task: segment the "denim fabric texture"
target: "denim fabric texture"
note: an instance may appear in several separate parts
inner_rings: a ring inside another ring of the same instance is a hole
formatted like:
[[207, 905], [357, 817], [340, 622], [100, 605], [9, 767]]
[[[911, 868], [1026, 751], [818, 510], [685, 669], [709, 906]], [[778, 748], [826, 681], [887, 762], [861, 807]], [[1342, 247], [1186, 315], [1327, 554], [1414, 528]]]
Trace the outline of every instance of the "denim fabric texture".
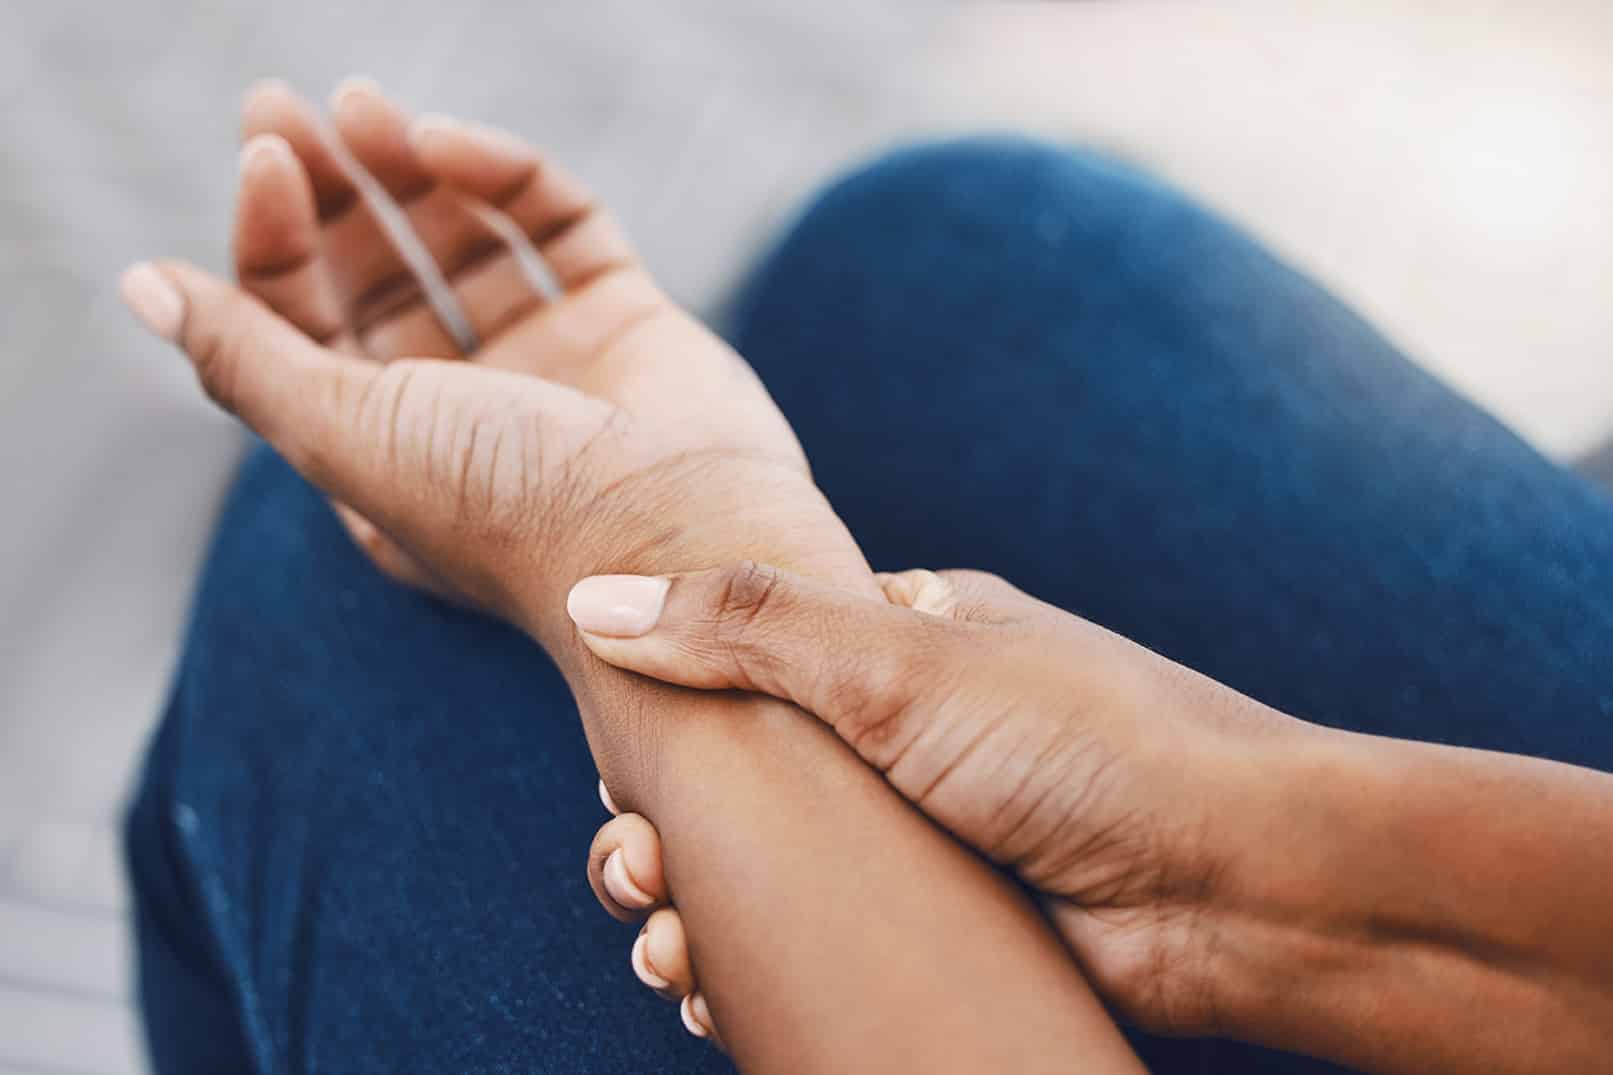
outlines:
[[[797, 428], [821, 485], [879, 569], [968, 566], [988, 570], [1296, 716], [1362, 731], [1527, 753], [1613, 770], [1613, 502], [1410, 363], [1358, 316], [1229, 225], [1148, 177], [1102, 158], [1013, 138], [981, 138], [898, 151], [836, 183], [805, 212], [735, 302], [731, 334]], [[353, 549], [320, 497], [263, 448], [249, 459], [221, 517], [171, 699], [127, 820], [128, 855], [137, 895], [141, 998], [156, 1071], [294, 1073], [723, 1071], [728, 1062], [683, 1032], [676, 1011], [637, 984], [627, 965], [633, 929], [609, 920], [586, 888], [584, 853], [604, 815], [573, 703], [555, 669], [523, 635], [389, 585]], [[1155, 1072], [1326, 1072], [1330, 1065], [1228, 1043], [1158, 1041], [1134, 1038]]]

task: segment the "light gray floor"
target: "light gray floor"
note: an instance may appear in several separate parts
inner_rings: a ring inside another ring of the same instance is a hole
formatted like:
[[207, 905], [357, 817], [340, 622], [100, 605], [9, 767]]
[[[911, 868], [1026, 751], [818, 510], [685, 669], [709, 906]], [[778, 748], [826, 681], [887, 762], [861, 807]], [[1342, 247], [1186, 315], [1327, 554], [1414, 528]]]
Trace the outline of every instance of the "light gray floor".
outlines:
[[368, 72], [413, 105], [503, 121], [551, 148], [602, 188], [674, 293], [701, 307], [718, 297], [759, 240], [826, 171], [896, 133], [992, 121], [1101, 142], [1158, 168], [1238, 217], [1368, 310], [1416, 355], [1488, 403], [1559, 458], [1578, 454], [1613, 427], [1613, 180], [1613, 9], [1594, 0], [1519, 5], [1439, 0], [1153, 0], [977, 6], [946, 14], [921, 0], [871, 5], [737, 1], [523, 5], [398, 0], [229, 6], [186, 0], [113, 5], [85, 0], [13, 0], [0, 6], [0, 456], [0, 918], [0, 1075], [138, 1071], [121, 924], [125, 902], [112, 827], [134, 757], [158, 707], [207, 524], [241, 442], [200, 400], [180, 362], [138, 334], [112, 296], [115, 271], [132, 258], [166, 251], [222, 267], [234, 153], [234, 100], [252, 77], [279, 73], [318, 97], [349, 71]]

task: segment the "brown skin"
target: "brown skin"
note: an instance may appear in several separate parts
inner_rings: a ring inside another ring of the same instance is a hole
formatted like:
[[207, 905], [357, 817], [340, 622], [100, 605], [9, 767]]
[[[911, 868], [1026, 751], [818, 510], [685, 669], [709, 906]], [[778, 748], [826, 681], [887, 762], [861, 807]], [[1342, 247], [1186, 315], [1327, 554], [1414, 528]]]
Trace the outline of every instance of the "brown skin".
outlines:
[[[695, 693], [615, 670], [583, 648], [564, 613], [565, 592], [582, 575], [766, 556], [856, 593], [879, 592], [856, 546], [813, 485], [794, 437], [744, 362], [661, 294], [606, 216], [577, 183], [509, 137], [461, 127], [414, 127], [369, 86], [348, 87], [337, 103], [337, 125], [348, 146], [403, 203], [484, 338], [475, 354], [461, 356], [400, 277], [400, 264], [319, 146], [310, 109], [282, 87], [266, 86], [247, 101], [249, 134], [237, 242], [244, 291], [182, 264], [138, 267], [125, 277], [125, 294], [150, 328], [184, 348], [209, 395], [269, 440], [297, 469], [341, 504], [356, 538], [387, 573], [506, 617], [547, 647], [573, 687], [599, 768], [622, 804], [653, 818], [665, 843], [668, 880], [679, 888], [689, 944], [726, 1043], [746, 1071], [1140, 1071], [1135, 1059], [1043, 918], [1018, 890], [912, 809], [825, 727], [779, 699]], [[538, 243], [566, 292], [550, 304], [535, 303], [505, 255], [488, 246], [455, 199], [463, 192], [496, 204]]]
[[[792, 700], [818, 715], [925, 812], [1041, 892], [1050, 915], [1106, 1000], [1142, 1025], [1166, 1032], [1239, 1038], [1384, 1073], [1613, 1071], [1613, 775], [1535, 759], [1344, 733], [1293, 720], [988, 576], [915, 572], [884, 578], [885, 599], [861, 597], [753, 563], [671, 577], [653, 627], [600, 631], [578, 586], [570, 603], [587, 645], [613, 664], [693, 687], [757, 690]], [[606, 907], [622, 914], [621, 875], [600, 867], [620, 847], [627, 874], [659, 904], [667, 901], [652, 828], [626, 814], [607, 824], [596, 841], [589, 876]], [[651, 919], [651, 961], [684, 993], [697, 989], [693, 968], [681, 964], [672, 910]]]

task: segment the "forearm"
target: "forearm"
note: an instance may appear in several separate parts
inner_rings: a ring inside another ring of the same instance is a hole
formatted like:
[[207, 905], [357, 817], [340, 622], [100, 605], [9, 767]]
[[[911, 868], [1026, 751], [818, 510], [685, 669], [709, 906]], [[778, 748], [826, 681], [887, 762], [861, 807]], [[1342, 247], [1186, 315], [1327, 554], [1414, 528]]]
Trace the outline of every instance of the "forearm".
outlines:
[[[1092, 1072], [1140, 1070], [1117, 1031], [1038, 912], [1020, 891], [917, 814], [820, 722], [783, 703], [749, 696], [687, 692], [611, 669], [576, 644], [560, 591], [551, 587], [536, 598], [528, 626], [556, 657], [578, 696], [591, 745], [615, 797], [655, 821], [666, 849], [666, 869], [687, 927], [700, 981], [728, 1045], [745, 1071], [1068, 1071], [1073, 1065]], [[653, 572], [749, 557], [788, 564], [856, 588], [872, 588], [868, 567], [822, 502], [784, 517], [738, 505], [682, 520], [670, 505], [651, 541], [628, 545], [593, 541], [587, 555], [561, 573], [566, 585], [582, 574], [603, 571]]]
[[1230, 1034], [1322, 1056], [1376, 1072], [1504, 1072], [1613, 1070], [1613, 807], [1613, 776], [1535, 759], [1329, 732], [1303, 738], [1275, 784], [1287, 799], [1264, 834], [1269, 881], [1246, 887], [1247, 902], [1216, 969]]

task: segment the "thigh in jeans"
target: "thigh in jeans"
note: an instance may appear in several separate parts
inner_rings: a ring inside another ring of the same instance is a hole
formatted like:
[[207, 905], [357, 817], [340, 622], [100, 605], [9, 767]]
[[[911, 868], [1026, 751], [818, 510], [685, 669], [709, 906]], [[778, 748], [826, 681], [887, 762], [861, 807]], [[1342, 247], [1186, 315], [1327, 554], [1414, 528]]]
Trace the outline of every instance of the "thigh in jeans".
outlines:
[[511, 629], [406, 592], [383, 580], [353, 548], [321, 499], [272, 454], [260, 449], [248, 462], [226, 509], [200, 590], [175, 690], [127, 826], [139, 921], [142, 1003], [158, 1072], [615, 1072], [732, 1070], [714, 1049], [684, 1033], [677, 1011], [639, 985], [627, 964], [633, 929], [610, 920], [588, 890], [584, 869], [588, 841], [605, 816], [575, 710], [562, 679], [532, 642]]
[[830, 188], [766, 262], [738, 308], [733, 334], [795, 425], [822, 485], [878, 569], [974, 567], [997, 574], [1297, 716], [1371, 732], [1476, 745], [1613, 769], [1613, 502], [1604, 491], [1541, 457], [1492, 418], [1413, 365], [1337, 300], [1224, 222], [1144, 175], [1099, 157], [1004, 137], [922, 147], [886, 158]]

